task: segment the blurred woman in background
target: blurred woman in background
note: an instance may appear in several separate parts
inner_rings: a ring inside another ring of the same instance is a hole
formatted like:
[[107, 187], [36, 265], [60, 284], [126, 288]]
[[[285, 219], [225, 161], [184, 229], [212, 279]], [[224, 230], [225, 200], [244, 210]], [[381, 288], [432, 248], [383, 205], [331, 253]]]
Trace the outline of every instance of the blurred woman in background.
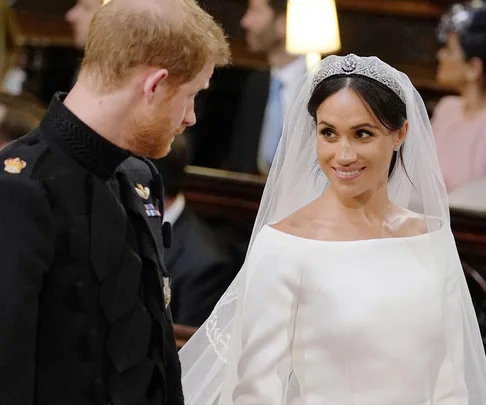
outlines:
[[438, 29], [438, 37], [442, 45], [438, 53], [438, 62], [437, 81], [443, 86], [456, 92], [458, 96], [447, 96], [440, 100], [433, 113], [432, 124], [437, 145], [438, 158], [445, 182], [448, 191], [464, 186], [473, 181], [486, 177], [486, 28], [486, 5], [479, 0], [466, 3], [454, 5], [441, 19]]
[[18, 95], [23, 92], [23, 84], [26, 78], [26, 74], [20, 67], [18, 62], [19, 56], [18, 49], [15, 38], [16, 24], [6, 0], [0, 0], [0, 86], [0, 90], [11, 94]]

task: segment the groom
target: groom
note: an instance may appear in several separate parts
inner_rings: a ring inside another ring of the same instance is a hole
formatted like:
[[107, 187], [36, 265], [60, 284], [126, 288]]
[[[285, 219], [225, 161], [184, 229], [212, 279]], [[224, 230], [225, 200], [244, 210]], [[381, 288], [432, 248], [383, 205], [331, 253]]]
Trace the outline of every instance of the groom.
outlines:
[[208, 86], [215, 65], [227, 64], [230, 52], [223, 31], [193, 0], [113, 0], [98, 11], [91, 25], [84, 59], [77, 83], [69, 94], [56, 93], [38, 129], [0, 151], [0, 334], [0, 405], [183, 405], [181, 373], [169, 308], [170, 296], [163, 258], [164, 242], [161, 233], [163, 186], [155, 168], [140, 156], [157, 158], [166, 155], [175, 136], [196, 121], [193, 108], [195, 94]]

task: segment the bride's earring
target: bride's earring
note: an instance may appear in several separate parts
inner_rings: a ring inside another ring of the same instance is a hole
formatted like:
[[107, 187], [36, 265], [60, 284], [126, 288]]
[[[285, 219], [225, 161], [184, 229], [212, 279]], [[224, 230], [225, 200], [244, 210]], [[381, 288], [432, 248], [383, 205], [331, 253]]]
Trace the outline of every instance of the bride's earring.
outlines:
[[395, 147], [394, 151], [397, 152], [399, 151], [400, 147], [400, 145], [399, 145]]

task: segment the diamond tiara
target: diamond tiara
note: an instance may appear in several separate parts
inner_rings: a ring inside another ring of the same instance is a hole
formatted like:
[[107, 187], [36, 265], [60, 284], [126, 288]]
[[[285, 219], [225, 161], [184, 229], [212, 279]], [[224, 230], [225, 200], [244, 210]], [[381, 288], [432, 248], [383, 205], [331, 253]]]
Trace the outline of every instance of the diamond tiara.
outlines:
[[381, 83], [389, 88], [400, 97], [401, 100], [406, 103], [405, 95], [400, 85], [384, 68], [385, 64], [375, 57], [359, 57], [353, 54], [342, 57], [336, 56], [330, 56], [325, 59], [322, 66], [313, 78], [312, 89], [314, 89], [319, 83], [325, 79], [335, 75], [360, 75], [368, 77]]

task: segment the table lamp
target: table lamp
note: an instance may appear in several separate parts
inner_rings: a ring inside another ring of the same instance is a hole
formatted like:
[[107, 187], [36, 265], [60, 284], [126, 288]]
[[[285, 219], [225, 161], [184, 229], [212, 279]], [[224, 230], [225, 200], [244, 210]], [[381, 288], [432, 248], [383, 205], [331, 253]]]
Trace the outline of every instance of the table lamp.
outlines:
[[336, 8], [335, 0], [289, 0], [287, 6], [286, 49], [289, 54], [306, 55], [307, 68], [311, 69], [319, 62], [322, 54], [329, 54], [338, 51], [341, 47], [340, 34]]

